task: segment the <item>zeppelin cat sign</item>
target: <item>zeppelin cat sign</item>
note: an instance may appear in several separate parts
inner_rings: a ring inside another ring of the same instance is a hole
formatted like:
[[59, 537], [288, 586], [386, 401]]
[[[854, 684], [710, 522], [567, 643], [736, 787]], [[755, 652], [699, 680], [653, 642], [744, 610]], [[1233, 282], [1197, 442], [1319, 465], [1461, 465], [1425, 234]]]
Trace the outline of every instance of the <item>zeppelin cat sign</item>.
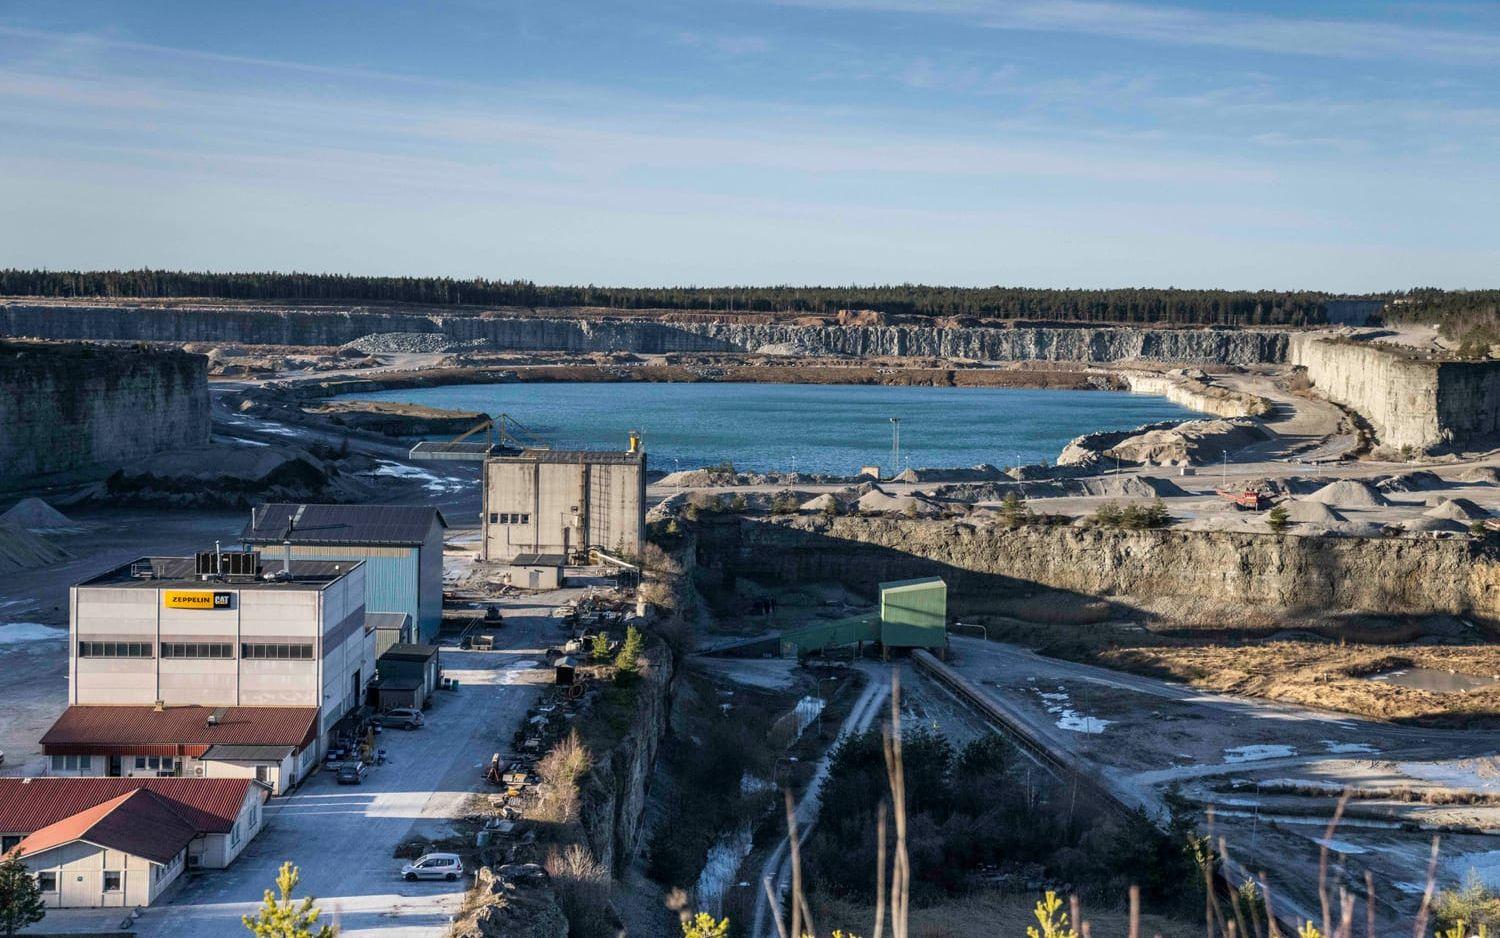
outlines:
[[228, 609], [232, 607], [234, 593], [203, 590], [170, 590], [163, 593], [163, 608], [203, 610]]

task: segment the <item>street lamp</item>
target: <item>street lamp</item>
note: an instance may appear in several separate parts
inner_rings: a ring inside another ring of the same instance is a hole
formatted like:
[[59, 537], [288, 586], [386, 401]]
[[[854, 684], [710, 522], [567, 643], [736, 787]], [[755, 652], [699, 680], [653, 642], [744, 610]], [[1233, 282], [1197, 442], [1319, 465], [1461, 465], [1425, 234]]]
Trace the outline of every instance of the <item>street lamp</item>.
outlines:
[[889, 420], [892, 425], [892, 473], [893, 477], [900, 472], [899, 450], [900, 446], [899, 428], [901, 417], [890, 417]]

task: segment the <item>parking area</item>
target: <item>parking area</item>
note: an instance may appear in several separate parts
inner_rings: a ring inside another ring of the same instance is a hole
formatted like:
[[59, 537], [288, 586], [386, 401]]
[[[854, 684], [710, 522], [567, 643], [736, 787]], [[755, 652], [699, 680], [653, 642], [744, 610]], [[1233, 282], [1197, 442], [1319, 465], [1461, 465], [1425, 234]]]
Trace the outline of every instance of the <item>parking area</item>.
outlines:
[[301, 894], [316, 896], [326, 919], [339, 925], [341, 935], [398, 938], [441, 935], [461, 903], [468, 882], [402, 881], [393, 851], [413, 835], [440, 838], [451, 833], [451, 820], [465, 815], [491, 753], [508, 748], [510, 738], [552, 673], [544, 665], [546, 645], [558, 636], [551, 609], [581, 591], [563, 590], [533, 598], [511, 599], [502, 604], [506, 626], [497, 633], [496, 651], [477, 651], [443, 647], [443, 674], [460, 679], [458, 689], [441, 691], [426, 715], [426, 726], [415, 731], [387, 730], [378, 738], [390, 761], [371, 768], [360, 786], [336, 784], [332, 772], [319, 772], [291, 795], [268, 804], [266, 828], [228, 870], [193, 874], [167, 902], [146, 910], [134, 927], [143, 938], [172, 938], [242, 932], [241, 915], [254, 914], [281, 863], [290, 859], [302, 870]]

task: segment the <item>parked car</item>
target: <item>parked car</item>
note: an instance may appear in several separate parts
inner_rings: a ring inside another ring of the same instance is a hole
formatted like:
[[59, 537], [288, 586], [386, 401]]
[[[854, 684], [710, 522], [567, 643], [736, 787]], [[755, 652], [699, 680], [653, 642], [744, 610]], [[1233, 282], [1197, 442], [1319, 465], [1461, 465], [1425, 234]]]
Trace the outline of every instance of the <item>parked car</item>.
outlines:
[[374, 721], [383, 727], [399, 728], [406, 730], [412, 730], [422, 727], [425, 721], [420, 710], [413, 708], [394, 708], [377, 716]]
[[401, 872], [404, 879], [411, 881], [422, 879], [440, 879], [453, 882], [463, 875], [464, 871], [460, 856], [450, 853], [433, 853], [424, 855], [413, 862], [404, 866]]
[[366, 773], [366, 768], [362, 762], [346, 762], [337, 768], [336, 780], [339, 785], [356, 785], [361, 784]]

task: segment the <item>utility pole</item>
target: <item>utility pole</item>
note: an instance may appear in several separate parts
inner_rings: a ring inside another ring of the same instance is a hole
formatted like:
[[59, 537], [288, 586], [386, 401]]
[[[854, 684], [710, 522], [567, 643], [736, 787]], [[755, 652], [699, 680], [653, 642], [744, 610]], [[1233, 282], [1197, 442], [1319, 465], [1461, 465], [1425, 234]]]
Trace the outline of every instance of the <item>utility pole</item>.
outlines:
[[901, 417], [889, 417], [893, 429], [892, 446], [892, 476], [898, 475], [900, 471], [899, 454], [900, 446], [899, 429]]
[[1221, 451], [1223, 458], [1223, 467], [1221, 475], [1221, 488], [1227, 491], [1227, 449]]

